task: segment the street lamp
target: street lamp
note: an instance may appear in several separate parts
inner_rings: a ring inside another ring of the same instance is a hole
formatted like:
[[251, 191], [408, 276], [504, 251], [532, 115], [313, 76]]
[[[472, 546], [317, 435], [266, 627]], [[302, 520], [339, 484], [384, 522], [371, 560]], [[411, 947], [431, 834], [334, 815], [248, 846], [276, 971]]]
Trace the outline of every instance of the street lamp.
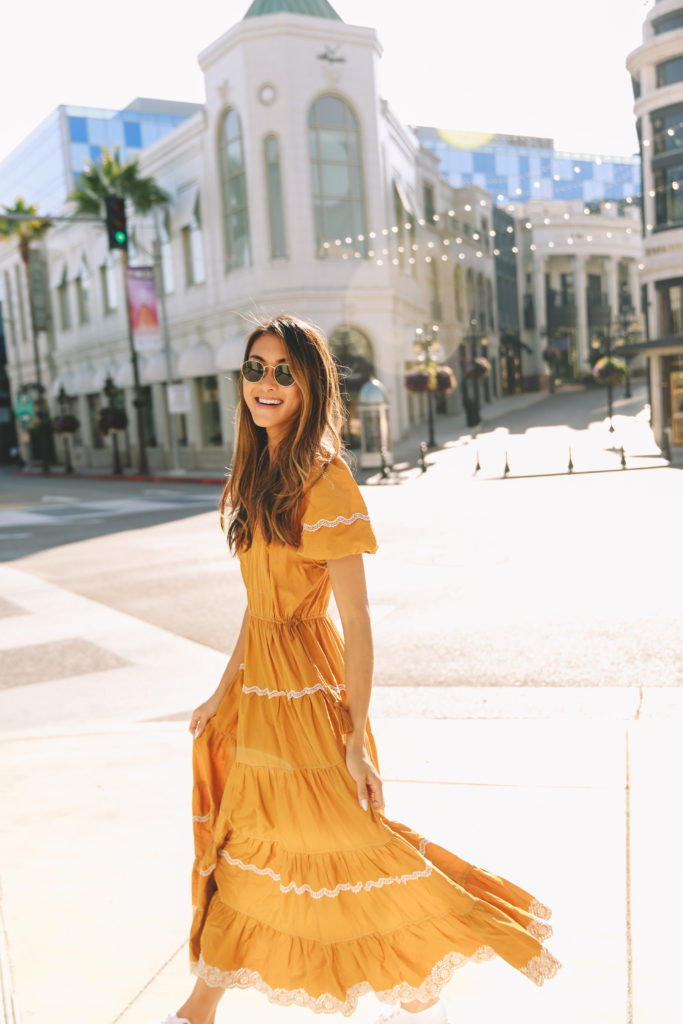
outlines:
[[[614, 338], [612, 327], [610, 323], [606, 328], [598, 330], [596, 335], [591, 344], [599, 357], [593, 365], [593, 374], [596, 380], [606, 386], [607, 390], [609, 426], [609, 432], [614, 434], [615, 428], [613, 422], [613, 388], [615, 384], [623, 383], [628, 372], [626, 362], [619, 359], [614, 359], [612, 349]], [[604, 356], [599, 356], [600, 351], [604, 352]]]
[[[480, 423], [479, 400], [479, 380], [488, 376], [488, 361], [487, 357], [488, 345], [488, 339], [485, 333], [480, 327], [477, 318], [472, 315], [468, 332], [464, 338], [464, 342], [469, 344], [469, 362], [467, 362], [467, 353], [463, 352], [464, 374], [465, 379], [471, 379], [473, 383], [473, 400], [470, 400], [468, 392], [463, 396], [466, 409], [467, 425], [476, 426]], [[482, 345], [482, 355], [479, 354], [479, 345]]]
[[[616, 341], [616, 346], [626, 348], [629, 343], [629, 336], [635, 324], [635, 312], [632, 306], [623, 306], [615, 325], [619, 332]], [[624, 350], [623, 355], [626, 366], [626, 372], [624, 398], [632, 398], [630, 371], [629, 362], [632, 357], [632, 353], [627, 354]]]
[[[427, 325], [422, 328], [416, 328], [413, 345], [418, 361], [424, 365], [425, 369], [431, 368], [438, 358], [441, 350], [438, 338], [439, 326], [433, 323], [431, 326]], [[427, 389], [427, 398], [429, 433], [428, 444], [430, 448], [436, 447], [434, 423], [433, 395], [431, 389]]]
[[118, 448], [117, 431], [115, 415], [117, 411], [114, 403], [118, 393], [118, 389], [112, 379], [111, 375], [107, 375], [103, 392], [108, 399], [109, 405], [110, 420], [111, 424], [109, 431], [112, 437], [113, 449], [113, 475], [121, 475], [122, 470]]
[[[64, 386], [61, 384], [57, 399], [59, 404], [62, 421], [66, 423], [66, 418], [69, 414], [69, 397], [65, 391]], [[69, 435], [68, 430], [63, 430], [63, 435], [65, 450], [65, 473], [73, 473], [74, 470], [71, 458]]]

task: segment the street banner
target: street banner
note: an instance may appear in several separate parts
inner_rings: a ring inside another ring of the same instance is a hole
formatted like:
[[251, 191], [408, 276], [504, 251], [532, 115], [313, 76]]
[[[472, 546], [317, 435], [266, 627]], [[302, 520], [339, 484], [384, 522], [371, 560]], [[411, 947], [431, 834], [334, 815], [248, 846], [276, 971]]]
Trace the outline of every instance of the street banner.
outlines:
[[168, 409], [170, 414], [188, 414], [191, 410], [191, 399], [189, 386], [185, 384], [167, 384]]
[[139, 352], [158, 351], [163, 347], [159, 320], [154, 271], [154, 267], [127, 267], [127, 280], [128, 298], [135, 350]]

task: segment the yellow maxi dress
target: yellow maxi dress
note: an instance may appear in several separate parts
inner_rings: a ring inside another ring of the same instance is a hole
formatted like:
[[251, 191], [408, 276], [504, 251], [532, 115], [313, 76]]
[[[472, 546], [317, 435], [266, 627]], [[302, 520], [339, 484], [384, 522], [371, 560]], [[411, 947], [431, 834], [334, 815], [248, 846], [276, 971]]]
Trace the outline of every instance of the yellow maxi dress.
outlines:
[[[250, 549], [239, 557], [250, 610], [244, 662], [215, 715], [194, 745], [193, 817], [196, 855], [192, 879], [194, 912], [190, 942], [191, 970], [213, 987], [255, 987], [275, 1003], [304, 1005], [317, 1012], [353, 1013], [360, 995], [370, 990], [387, 1003], [435, 997], [462, 963], [500, 956], [539, 985], [554, 975], [560, 965], [541, 943], [550, 933], [549, 910], [513, 883], [470, 864], [382, 814], [360, 809], [354, 782], [345, 768], [344, 735], [349, 719], [344, 703], [343, 642], [327, 612], [331, 589], [326, 560], [375, 550], [377, 546], [363, 499], [345, 463], [337, 458], [320, 473], [304, 498], [300, 547], [265, 542], [258, 532]], [[374, 741], [369, 726], [366, 745], [377, 764]]]

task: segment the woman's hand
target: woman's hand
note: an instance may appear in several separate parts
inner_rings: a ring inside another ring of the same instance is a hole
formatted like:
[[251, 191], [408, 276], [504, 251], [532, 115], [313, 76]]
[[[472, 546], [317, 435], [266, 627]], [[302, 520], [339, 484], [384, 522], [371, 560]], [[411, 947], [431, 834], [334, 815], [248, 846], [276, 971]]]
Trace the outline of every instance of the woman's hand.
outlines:
[[347, 745], [346, 752], [346, 766], [351, 776], [356, 784], [359, 803], [363, 810], [368, 810], [368, 799], [376, 811], [384, 811], [384, 803], [382, 781], [368, 757], [363, 747], [352, 745]]
[[221, 696], [215, 693], [205, 702], [193, 711], [189, 725], [189, 730], [195, 739], [199, 738], [202, 734], [209, 720], [214, 717], [221, 703]]

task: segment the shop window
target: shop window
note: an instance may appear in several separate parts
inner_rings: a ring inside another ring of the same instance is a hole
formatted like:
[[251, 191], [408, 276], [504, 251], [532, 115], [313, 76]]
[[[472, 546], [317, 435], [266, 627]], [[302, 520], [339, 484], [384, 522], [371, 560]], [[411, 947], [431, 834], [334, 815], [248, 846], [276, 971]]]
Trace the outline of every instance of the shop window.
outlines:
[[205, 282], [205, 269], [202, 230], [201, 226], [199, 196], [196, 201], [190, 223], [182, 229], [182, 237], [186, 282], [187, 286], [197, 285]]
[[223, 442], [218, 391], [218, 380], [216, 375], [198, 378], [200, 417], [202, 436], [202, 442], [204, 446], [221, 446]]
[[656, 290], [658, 303], [659, 325], [659, 332], [661, 336], [683, 336], [683, 278], [656, 282]]

